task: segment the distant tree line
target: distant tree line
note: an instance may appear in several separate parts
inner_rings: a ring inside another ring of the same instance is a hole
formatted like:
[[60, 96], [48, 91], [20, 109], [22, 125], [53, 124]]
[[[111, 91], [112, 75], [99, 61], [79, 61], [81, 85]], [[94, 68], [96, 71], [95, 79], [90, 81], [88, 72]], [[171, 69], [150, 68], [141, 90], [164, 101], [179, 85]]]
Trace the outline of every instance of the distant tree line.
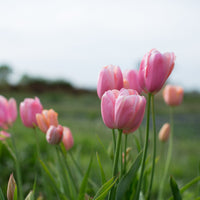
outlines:
[[10, 83], [9, 78], [13, 71], [11, 67], [7, 65], [0, 65], [0, 90], [25, 90], [37, 92], [49, 91], [56, 90], [62, 90], [70, 92], [76, 92], [74, 93], [81, 92], [86, 92], [87, 90], [82, 89], [78, 89], [74, 87], [71, 83], [65, 80], [61, 79], [55, 80], [51, 80], [41, 77], [33, 77], [29, 75], [23, 75], [20, 79], [15, 85], [11, 84]]

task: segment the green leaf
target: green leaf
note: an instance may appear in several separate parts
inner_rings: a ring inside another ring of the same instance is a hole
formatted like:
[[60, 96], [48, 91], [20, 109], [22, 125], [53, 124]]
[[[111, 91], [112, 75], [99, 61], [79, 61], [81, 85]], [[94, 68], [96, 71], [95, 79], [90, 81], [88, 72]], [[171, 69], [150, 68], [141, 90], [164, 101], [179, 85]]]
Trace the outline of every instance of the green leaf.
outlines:
[[131, 184], [134, 180], [135, 179], [137, 178], [137, 172], [140, 166], [141, 161], [142, 157], [142, 152], [140, 152], [137, 157], [136, 159], [127, 173], [123, 176], [118, 185], [116, 193], [116, 200], [122, 200], [125, 195], [125, 194], [129, 189]]
[[78, 200], [84, 200], [87, 186], [89, 175], [91, 169], [92, 163], [92, 157], [91, 157], [89, 165], [87, 170], [83, 178], [80, 189], [78, 197]]
[[171, 176], [170, 179], [170, 184], [172, 192], [174, 199], [175, 200], [182, 200], [182, 198], [180, 192], [180, 191], [176, 182], [174, 178]]
[[94, 200], [104, 200], [110, 190], [116, 182], [117, 181], [117, 177], [116, 180], [114, 177], [109, 180], [103, 185], [101, 187], [97, 192], [93, 199]]
[[98, 153], [96, 153], [96, 155], [99, 166], [101, 174], [102, 186], [106, 181], [105, 175], [100, 159]]
[[31, 190], [25, 199], [26, 200], [34, 200], [34, 192], [32, 191]]
[[15, 185], [14, 196], [13, 200], [17, 200], [18, 198], [18, 188], [16, 183]]
[[0, 189], [0, 198], [1, 200], [5, 200], [5, 198], [2, 191], [1, 186]]

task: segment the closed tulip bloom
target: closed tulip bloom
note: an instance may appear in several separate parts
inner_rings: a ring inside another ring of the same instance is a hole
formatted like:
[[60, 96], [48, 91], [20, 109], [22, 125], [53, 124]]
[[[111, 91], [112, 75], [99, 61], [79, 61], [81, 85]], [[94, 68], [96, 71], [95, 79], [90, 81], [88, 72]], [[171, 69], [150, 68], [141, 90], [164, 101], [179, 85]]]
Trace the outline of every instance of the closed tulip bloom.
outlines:
[[183, 95], [184, 93], [183, 88], [178, 86], [166, 85], [163, 91], [163, 96], [165, 103], [169, 105], [170, 106], [177, 106], [181, 104], [183, 99]]
[[10, 125], [11, 127], [13, 123], [16, 119], [17, 117], [17, 107], [16, 102], [14, 98], [11, 98], [8, 100], [3, 96], [0, 95], [0, 111], [1, 109], [0, 116], [0, 125], [3, 129], [7, 129]]
[[69, 128], [67, 127], [63, 127], [63, 136], [62, 141], [64, 145], [66, 150], [68, 150], [72, 148], [74, 144], [74, 140], [71, 132]]
[[58, 118], [57, 120], [58, 114], [52, 109], [48, 110], [43, 110], [42, 113], [40, 113], [36, 114], [36, 118], [37, 124], [41, 131], [45, 133], [47, 132], [47, 131], [51, 124], [52, 125], [56, 127], [58, 126]]
[[9, 200], [13, 200], [14, 198], [14, 194], [16, 186], [16, 184], [13, 174], [11, 174], [8, 182], [7, 191], [7, 199]]
[[141, 89], [138, 78], [138, 71], [136, 70], [128, 70], [124, 72], [123, 75], [124, 88], [128, 89], [132, 89], [137, 91], [140, 95], [142, 91], [142, 87]]
[[112, 90], [114, 89], [121, 90], [119, 89], [123, 88], [123, 76], [121, 70], [118, 66], [110, 65], [103, 67], [99, 75], [97, 86], [97, 93], [100, 99], [101, 99], [102, 95], [108, 90]]
[[170, 135], [170, 124], [169, 123], [165, 123], [161, 128], [159, 132], [159, 140], [163, 142], [167, 141]]
[[21, 119], [23, 123], [26, 127], [35, 127], [33, 126], [37, 125], [36, 116], [37, 113], [41, 113], [43, 109], [42, 104], [40, 102], [39, 98], [35, 97], [35, 99], [31, 98], [27, 98], [22, 102], [20, 104], [20, 113]]
[[106, 92], [105, 93], [102, 97], [101, 102], [101, 112], [103, 120], [106, 126], [113, 129], [122, 129], [124, 133], [129, 133], [135, 131], [140, 125], [143, 119], [145, 110], [146, 102], [146, 101], [145, 97], [141, 96], [137, 93], [137, 91], [129, 89], [124, 89], [124, 88], [119, 91], [117, 90], [110, 90]]
[[59, 144], [61, 142], [63, 134], [63, 127], [60, 125], [59, 125], [56, 127], [52, 125], [51, 125], [47, 131], [46, 135], [46, 139], [48, 143], [53, 144]]
[[140, 85], [145, 92], [156, 94], [162, 87], [171, 73], [174, 67], [175, 56], [174, 53], [169, 53], [169, 52], [162, 54], [158, 51], [155, 49], [153, 49], [144, 56], [140, 65], [139, 74], [139, 81]]

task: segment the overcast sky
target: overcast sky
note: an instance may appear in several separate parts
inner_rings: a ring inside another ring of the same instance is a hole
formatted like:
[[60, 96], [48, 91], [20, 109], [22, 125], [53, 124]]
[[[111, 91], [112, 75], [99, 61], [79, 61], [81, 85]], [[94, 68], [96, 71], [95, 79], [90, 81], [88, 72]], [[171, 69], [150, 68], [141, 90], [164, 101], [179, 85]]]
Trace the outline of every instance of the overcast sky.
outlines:
[[53, 0], [17, 0], [0, 0], [0, 65], [5, 63], [13, 67], [13, 79], [15, 80], [24, 74], [54, 79], [62, 78], [71, 81], [75, 86], [95, 88], [97, 83], [98, 74], [102, 67], [109, 64], [119, 65], [122, 70], [129, 69], [136, 69], [139, 61], [150, 49], [155, 48], [161, 52], [172, 51], [176, 54], [176, 61], [175, 68], [170, 77], [171, 82], [182, 86], [186, 89], [200, 89], [200, 80], [199, 76], [200, 72], [200, 27], [199, 23], [200, 17], [200, 1], [196, 0], [169, 0], [165, 1], [159, 0], [155, 1], [151, 0], [104, 0], [99, 1], [93, 0]]

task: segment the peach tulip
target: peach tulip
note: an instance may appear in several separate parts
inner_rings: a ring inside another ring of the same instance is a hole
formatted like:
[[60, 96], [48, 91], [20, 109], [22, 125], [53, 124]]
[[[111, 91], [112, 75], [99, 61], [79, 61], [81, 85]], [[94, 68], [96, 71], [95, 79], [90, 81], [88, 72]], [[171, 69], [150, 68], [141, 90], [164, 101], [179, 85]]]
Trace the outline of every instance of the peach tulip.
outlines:
[[74, 142], [72, 134], [69, 128], [67, 127], [63, 127], [63, 137], [62, 141], [64, 145], [66, 150], [68, 150], [72, 148], [74, 144]]
[[56, 128], [58, 125], [58, 118], [57, 120], [58, 114], [52, 109], [48, 110], [43, 110], [42, 113], [40, 113], [36, 114], [36, 119], [38, 127], [40, 128], [42, 132], [46, 133], [48, 129], [50, 126], [51, 125], [55, 126]]
[[63, 134], [63, 127], [60, 125], [59, 125], [56, 127], [52, 125], [51, 125], [47, 131], [46, 135], [46, 139], [48, 143], [53, 144], [59, 144], [61, 142]]
[[183, 95], [184, 93], [183, 88], [182, 88], [178, 86], [166, 85], [163, 91], [163, 96], [165, 103], [169, 105], [170, 106], [177, 106], [181, 104], [183, 99]]
[[128, 70], [124, 72], [123, 75], [124, 88], [128, 89], [132, 89], [137, 91], [140, 95], [142, 91], [142, 89], [139, 84], [138, 75], [138, 71], [136, 70]]
[[165, 123], [161, 128], [159, 132], [159, 140], [163, 142], [167, 141], [170, 135], [170, 124], [169, 123]]
[[144, 56], [140, 65], [139, 74], [139, 83], [142, 89], [146, 92], [155, 94], [156, 93], [161, 89], [164, 84], [171, 73], [174, 67], [175, 56], [174, 53], [169, 53], [169, 52], [162, 54], [158, 51], [155, 49], [153, 49]]
[[37, 125], [36, 116], [37, 113], [41, 113], [43, 109], [42, 104], [40, 102], [39, 98], [35, 97], [35, 99], [29, 98], [25, 98], [25, 100], [24, 101], [20, 103], [20, 113], [21, 119], [24, 125], [28, 127], [33, 127]]
[[110, 90], [104, 93], [101, 100], [101, 112], [103, 120], [106, 126], [113, 129], [122, 129], [124, 133], [129, 133], [135, 131], [140, 125], [143, 119], [145, 110], [146, 101], [145, 97], [141, 96], [137, 93], [137, 91], [130, 89], [124, 89], [124, 88], [119, 91], [117, 90]]
[[97, 86], [97, 93], [100, 99], [101, 99], [102, 95], [108, 90], [116, 89], [121, 90], [119, 89], [123, 88], [123, 76], [121, 70], [118, 66], [110, 65], [103, 67], [99, 75]]
[[4, 128], [2, 129], [6, 129], [10, 126], [12, 126], [13, 122], [16, 120], [17, 116], [17, 107], [16, 102], [14, 98], [11, 98], [8, 100], [3, 96], [0, 95], [0, 111], [1, 109], [0, 116], [0, 127]]

